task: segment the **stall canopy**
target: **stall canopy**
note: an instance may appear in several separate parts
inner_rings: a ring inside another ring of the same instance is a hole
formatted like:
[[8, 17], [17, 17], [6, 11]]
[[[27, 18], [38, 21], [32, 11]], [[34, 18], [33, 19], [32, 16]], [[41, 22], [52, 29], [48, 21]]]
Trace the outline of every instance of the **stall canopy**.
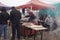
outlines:
[[32, 0], [30, 1], [24, 5], [21, 5], [17, 7], [18, 9], [21, 8], [32, 8], [34, 10], [43, 9], [48, 8], [52, 8], [52, 9], [56, 8], [56, 7], [49, 4], [44, 3], [38, 0]]
[[0, 2], [0, 9], [4, 7], [7, 9], [5, 10], [9, 10], [11, 7], [8, 6], [3, 4]]

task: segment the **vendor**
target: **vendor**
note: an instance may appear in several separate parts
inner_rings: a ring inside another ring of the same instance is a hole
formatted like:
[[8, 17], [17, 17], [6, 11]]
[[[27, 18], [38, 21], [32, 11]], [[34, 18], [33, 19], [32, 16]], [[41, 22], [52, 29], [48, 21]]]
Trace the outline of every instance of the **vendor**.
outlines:
[[24, 17], [29, 17], [29, 20], [27, 21], [33, 22], [36, 17], [30, 9], [27, 9], [27, 13], [28, 13], [30, 14]]

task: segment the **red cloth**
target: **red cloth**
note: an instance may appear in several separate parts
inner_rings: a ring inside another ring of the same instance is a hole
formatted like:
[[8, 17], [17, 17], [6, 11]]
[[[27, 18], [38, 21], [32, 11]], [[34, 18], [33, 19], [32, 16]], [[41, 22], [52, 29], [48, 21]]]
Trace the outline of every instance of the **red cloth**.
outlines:
[[[28, 29], [28, 27], [26, 30], [24, 26], [21, 26], [20, 31], [21, 31], [21, 35], [28, 36], [29, 36], [36, 34], [38, 32], [36, 31], [32, 29], [33, 30]], [[31, 35], [30, 35], [30, 31], [31, 31]], [[25, 34], [24, 32], [25, 30]]]

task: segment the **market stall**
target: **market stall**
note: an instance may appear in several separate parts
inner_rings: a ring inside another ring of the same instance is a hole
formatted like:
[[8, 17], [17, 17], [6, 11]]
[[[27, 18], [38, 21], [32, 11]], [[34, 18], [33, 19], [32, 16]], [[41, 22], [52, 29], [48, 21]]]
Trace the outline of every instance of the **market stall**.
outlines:
[[27, 3], [23, 5], [22, 5], [15, 7], [19, 9], [24, 8], [31, 8], [33, 10], [45, 9], [46, 8], [55, 9], [57, 7], [50, 5], [52, 4], [47, 4], [42, 2], [38, 0], [32, 0]]
[[[44, 3], [39, 1], [40, 0], [32, 0], [30, 1], [26, 4], [25, 5], [21, 5], [15, 8], [21, 9], [22, 8], [31, 8], [31, 10], [39, 10], [48, 8], [53, 9], [57, 8], [56, 7], [49, 4]], [[27, 36], [25, 35], [29, 36], [30, 34], [33, 35], [35, 34], [35, 30], [32, 30], [25, 27], [23, 25], [20, 30], [21, 30], [21, 34]], [[31, 30], [31, 34], [30, 32]], [[28, 30], [25, 30], [26, 29]], [[24, 34], [24, 32], [25, 32], [25, 33]]]

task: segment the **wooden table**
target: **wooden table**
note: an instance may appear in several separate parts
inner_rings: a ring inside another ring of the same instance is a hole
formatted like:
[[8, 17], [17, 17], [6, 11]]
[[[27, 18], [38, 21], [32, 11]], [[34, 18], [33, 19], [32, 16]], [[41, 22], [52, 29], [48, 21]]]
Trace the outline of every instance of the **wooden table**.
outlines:
[[[21, 24], [28, 28], [38, 31], [41, 31], [41, 40], [43, 39], [43, 30], [44, 30], [48, 29], [46, 28], [41, 25], [35, 25], [32, 23], [25, 23]], [[35, 40], [35, 34], [34, 36], [34, 40]]]

